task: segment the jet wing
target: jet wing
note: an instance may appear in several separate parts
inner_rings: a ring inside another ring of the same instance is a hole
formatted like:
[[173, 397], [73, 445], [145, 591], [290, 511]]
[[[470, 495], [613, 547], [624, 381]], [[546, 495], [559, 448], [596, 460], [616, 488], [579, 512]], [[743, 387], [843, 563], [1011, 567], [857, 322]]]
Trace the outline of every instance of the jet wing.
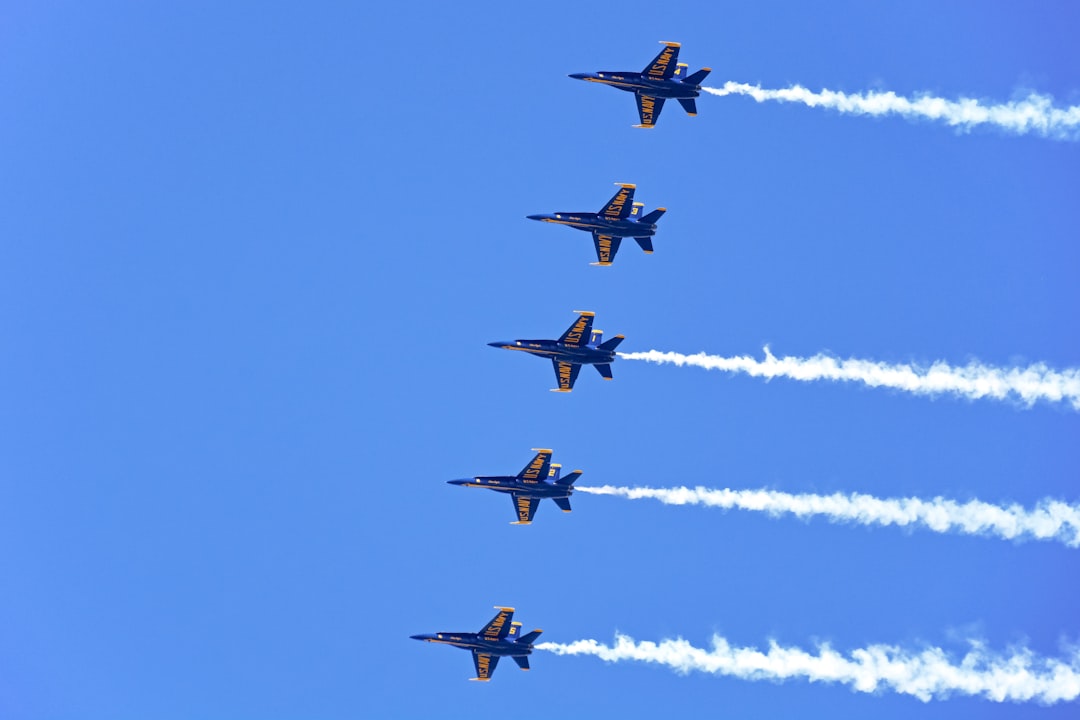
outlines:
[[477, 676], [472, 679], [480, 681], [489, 681], [491, 676], [495, 670], [500, 656], [480, 652], [474, 649], [472, 652], [474, 664]]
[[680, 47], [680, 43], [665, 42], [665, 47], [647, 67], [642, 71], [642, 75], [652, 79], [669, 79], [676, 73], [678, 56]]
[[631, 184], [621, 184], [620, 189], [616, 193], [600, 212], [606, 219], [615, 220], [624, 219], [629, 215], [633, 205], [633, 199], [636, 185]]
[[639, 112], [640, 124], [636, 126], [649, 128], [654, 127], [664, 105], [665, 99], [642, 95], [635, 95]]
[[540, 482], [547, 478], [550, 471], [551, 459], [553, 450], [548, 449], [536, 449], [537, 454], [521, 472], [516, 476], [519, 481], [528, 484], [532, 484]]
[[579, 311], [579, 316], [565, 332], [559, 337], [558, 342], [564, 345], [574, 347], [579, 347], [587, 343], [590, 338], [594, 315], [592, 312]]
[[553, 360], [553, 364], [557, 380], [559, 387], [554, 391], [561, 392], [569, 392], [571, 391], [580, 371], [580, 364], [576, 364]]
[[594, 231], [593, 234], [594, 246], [598, 260], [594, 265], [605, 266], [611, 265], [617, 253], [621, 243], [622, 238], [615, 236], [607, 235]]
[[483, 639], [493, 641], [500, 640], [506, 637], [510, 630], [512, 618], [514, 613], [514, 608], [504, 607], [497, 607], [499, 613], [480, 630], [480, 634]]
[[518, 520], [511, 524], [531, 524], [539, 504], [539, 500], [522, 494], [512, 493], [512, 500], [518, 516]]

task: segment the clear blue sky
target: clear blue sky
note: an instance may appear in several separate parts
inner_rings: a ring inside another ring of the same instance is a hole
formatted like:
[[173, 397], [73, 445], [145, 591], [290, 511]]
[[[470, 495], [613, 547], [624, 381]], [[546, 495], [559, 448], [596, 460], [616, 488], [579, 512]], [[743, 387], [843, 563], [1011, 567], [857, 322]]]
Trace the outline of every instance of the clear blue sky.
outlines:
[[[503, 603], [551, 640], [684, 637], [700, 645], [717, 631], [736, 644], [937, 645], [962, 653], [966, 636], [1058, 657], [1062, 641], [1080, 642], [1080, 553], [1060, 545], [853, 527], [579, 495], [569, 516], [543, 505], [533, 526], [513, 527], [509, 500], [444, 484], [461, 475], [517, 472], [533, 447], [554, 447], [556, 461], [586, 471], [581, 484], [679, 484], [1032, 502], [1047, 496], [1077, 502], [1080, 415], [1064, 407], [920, 398], [880, 389], [753, 379], [620, 360], [609, 384], [586, 368], [572, 395], [548, 393], [554, 377], [546, 363], [486, 347], [492, 339], [557, 336], [580, 308], [597, 312], [597, 327], [627, 336], [622, 349], [809, 355], [819, 351], [890, 361], [1080, 364], [1076, 180], [1080, 145], [892, 119], [873, 120], [740, 98], [701, 97], [696, 119], [670, 104], [655, 131], [638, 131], [631, 96], [565, 78], [569, 72], [642, 68], [666, 39], [683, 42], [681, 59], [723, 81], [1007, 99], [1029, 88], [1080, 102], [1079, 8], [1073, 3], [746, 3], [431, 3], [8, 2], [0, 12], [0, 717], [27, 719], [469, 717], [910, 717], [1072, 717], [1075, 704], [1047, 709], [964, 698], [932, 703], [802, 682], [751, 682], [539, 653], [527, 675], [505, 662], [489, 685], [473, 683], [467, 653], [409, 641], [410, 633], [476, 629]], [[601, 207], [617, 182], [634, 182], [647, 207], [667, 206], [652, 257], [626, 245], [613, 268], [595, 268], [587, 235], [525, 220], [525, 214]]]

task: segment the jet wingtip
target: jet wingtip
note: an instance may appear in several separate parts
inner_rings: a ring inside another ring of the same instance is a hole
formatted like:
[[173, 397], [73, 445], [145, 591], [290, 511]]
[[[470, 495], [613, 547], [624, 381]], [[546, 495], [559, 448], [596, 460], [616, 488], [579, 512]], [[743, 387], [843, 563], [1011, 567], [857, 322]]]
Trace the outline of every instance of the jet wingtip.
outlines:
[[619, 182], [615, 182], [614, 184], [620, 187], [625, 188], [632, 189], [636, 189], [636, 184], [625, 183]]
[[588, 316], [590, 317], [595, 316], [595, 312], [591, 311], [587, 311], [575, 310], [573, 312], [583, 316]]
[[655, 127], [654, 123], [649, 125], [640, 124], [639, 124], [631, 126], [634, 128], [651, 129]]
[[543, 448], [530, 448], [533, 452], [549, 454], [553, 453], [553, 449]]
[[594, 262], [590, 263], [591, 266], [608, 267], [612, 265], [612, 262], [608, 261], [604, 262]]
[[494, 606], [494, 610], [495, 609], [503, 611], [514, 612], [516, 608], [504, 606]]
[[669, 47], [681, 47], [681, 43], [679, 42], [667, 41], [659, 41], [660, 43], [665, 45]]

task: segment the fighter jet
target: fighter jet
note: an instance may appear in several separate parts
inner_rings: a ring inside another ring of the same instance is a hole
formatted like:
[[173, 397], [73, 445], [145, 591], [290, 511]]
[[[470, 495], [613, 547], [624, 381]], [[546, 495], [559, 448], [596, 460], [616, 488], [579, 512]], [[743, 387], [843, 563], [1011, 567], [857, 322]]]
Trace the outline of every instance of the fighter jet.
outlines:
[[[522, 471], [515, 476], [477, 476], [470, 478], [448, 481], [449, 484], [467, 487], [479, 487], [510, 494], [518, 519], [510, 524], [519, 525], [531, 524], [541, 499], [551, 498], [563, 512], [571, 512], [569, 498], [573, 491], [572, 485], [581, 475], [583, 471], [577, 470], [560, 479], [561, 465], [550, 463], [553, 450], [533, 448], [537, 454]], [[552, 482], [544, 481], [550, 477]]]
[[665, 47], [642, 72], [624, 71], [570, 74], [571, 78], [604, 84], [635, 94], [640, 120], [638, 127], [650, 128], [654, 127], [666, 99], [677, 99], [689, 116], [697, 115], [695, 99], [700, 95], [700, 84], [710, 72], [711, 68], [704, 68], [687, 76], [688, 65], [677, 61], [680, 43], [664, 41]]
[[540, 629], [520, 636], [521, 622], [511, 622], [515, 608], [495, 606], [499, 613], [477, 633], [444, 633], [413, 635], [411, 639], [435, 643], [441, 643], [464, 649], [471, 650], [477, 677], [469, 679], [479, 681], [488, 681], [495, 670], [500, 657], [510, 656], [522, 670], [530, 670], [528, 656], [532, 653], [534, 641], [542, 634]]
[[616, 358], [615, 348], [624, 340], [624, 335], [618, 335], [601, 344], [602, 330], [591, 330], [594, 312], [576, 311], [581, 316], [556, 340], [535, 340], [525, 339], [487, 343], [493, 347], [525, 352], [534, 355], [551, 358], [559, 387], [552, 392], [571, 392], [582, 364], [593, 364], [604, 380], [612, 380], [610, 363]]
[[653, 253], [652, 237], [656, 231], [656, 223], [667, 210], [662, 207], [642, 216], [644, 203], [633, 202], [636, 185], [616, 183], [620, 188], [607, 204], [598, 212], [580, 212], [528, 215], [528, 219], [565, 225], [592, 233], [598, 261], [592, 265], [611, 266], [623, 238], [633, 237], [646, 254]]

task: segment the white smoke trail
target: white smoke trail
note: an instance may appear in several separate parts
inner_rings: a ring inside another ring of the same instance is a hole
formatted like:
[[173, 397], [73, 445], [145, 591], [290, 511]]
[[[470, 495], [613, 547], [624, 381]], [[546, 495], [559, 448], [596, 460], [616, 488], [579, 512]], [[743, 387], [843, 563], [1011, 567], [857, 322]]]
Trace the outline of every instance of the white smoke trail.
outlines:
[[783, 89], [764, 89], [757, 85], [728, 82], [721, 88], [701, 88], [715, 96], [746, 95], [757, 101], [799, 102], [811, 107], [825, 107], [844, 113], [877, 116], [896, 114], [904, 117], [943, 121], [950, 126], [965, 130], [984, 125], [994, 126], [1019, 135], [1031, 133], [1058, 140], [1074, 140], [1080, 137], [1080, 106], [1054, 107], [1052, 97], [1031, 93], [1024, 99], [1001, 104], [985, 105], [970, 97], [952, 101], [926, 95], [911, 99], [888, 92], [846, 93], [824, 89], [817, 93], [798, 85]]
[[933, 647], [914, 653], [892, 646], [874, 645], [842, 655], [823, 643], [814, 654], [798, 648], [782, 647], [772, 640], [766, 653], [754, 648], [732, 647], [723, 637], [713, 636], [711, 651], [695, 647], [681, 638], [654, 643], [616, 634], [614, 645], [608, 646], [590, 639], [564, 644], [543, 642], [535, 647], [561, 655], [591, 655], [608, 662], [631, 660], [665, 665], [681, 673], [697, 671], [750, 680], [804, 678], [812, 682], [843, 683], [860, 692], [872, 693], [884, 689], [914, 696], [925, 702], [954, 694], [980, 696], [993, 701], [1036, 702], [1047, 704], [1073, 700], [1080, 696], [1080, 651], [1074, 650], [1063, 660], [1041, 658], [1025, 648], [1005, 655], [990, 652], [977, 643], [955, 664], [944, 650]]
[[764, 360], [757, 360], [749, 356], [722, 357], [701, 353], [691, 355], [653, 350], [635, 353], [618, 353], [619, 357], [630, 360], [640, 360], [661, 364], [689, 365], [711, 370], [746, 373], [752, 376], [769, 378], [782, 377], [803, 381], [827, 380], [857, 382], [873, 387], [889, 387], [920, 395], [950, 394], [968, 398], [1018, 399], [1029, 407], [1039, 400], [1054, 402], [1068, 401], [1074, 410], [1080, 410], [1080, 369], [1052, 370], [1041, 362], [1024, 368], [997, 368], [973, 362], [961, 367], [953, 367], [939, 360], [928, 367], [906, 364], [895, 365], [851, 358], [845, 360], [821, 354], [806, 358], [787, 356], [780, 358], [774, 356], [766, 345]]
[[773, 516], [789, 513], [801, 518], [822, 515], [835, 522], [852, 522], [868, 525], [920, 526], [941, 533], [953, 531], [969, 534], [995, 535], [1007, 539], [1032, 538], [1042, 540], [1057, 540], [1072, 548], [1080, 547], [1080, 506], [1044, 499], [1032, 511], [1015, 504], [1003, 507], [975, 500], [963, 503], [938, 497], [928, 500], [917, 498], [880, 498], [859, 493], [822, 495], [810, 494], [792, 494], [768, 490], [742, 490], [677, 487], [673, 488], [619, 487], [606, 485], [598, 487], [576, 487], [576, 491], [599, 495], [611, 495], [634, 499], [654, 499], [669, 505], [694, 505], [765, 512]]

